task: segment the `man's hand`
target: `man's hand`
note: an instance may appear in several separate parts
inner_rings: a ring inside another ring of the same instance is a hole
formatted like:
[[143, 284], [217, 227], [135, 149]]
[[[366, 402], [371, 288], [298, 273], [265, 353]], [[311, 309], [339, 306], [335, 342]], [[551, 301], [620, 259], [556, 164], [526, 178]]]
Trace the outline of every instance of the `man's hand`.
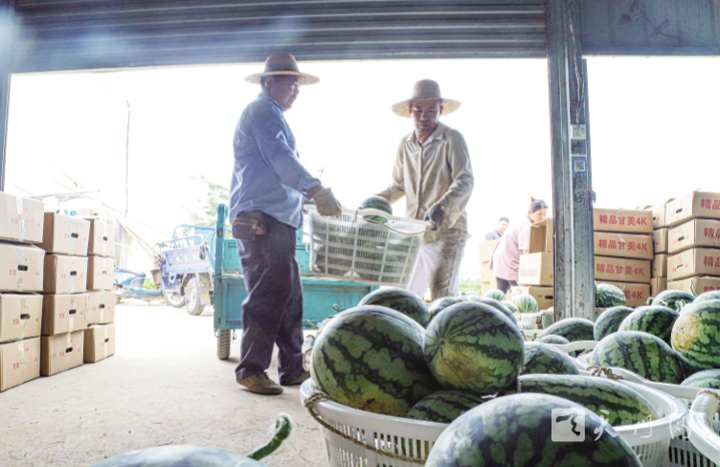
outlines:
[[320, 215], [328, 217], [341, 217], [342, 213], [341, 206], [339, 202], [334, 196], [332, 192], [329, 188], [320, 188], [312, 197], [317, 207], [317, 210]]
[[424, 221], [430, 221], [432, 225], [431, 228], [433, 230], [437, 230], [442, 224], [445, 218], [445, 215], [442, 206], [439, 204], [435, 204], [427, 211], [424, 217]]

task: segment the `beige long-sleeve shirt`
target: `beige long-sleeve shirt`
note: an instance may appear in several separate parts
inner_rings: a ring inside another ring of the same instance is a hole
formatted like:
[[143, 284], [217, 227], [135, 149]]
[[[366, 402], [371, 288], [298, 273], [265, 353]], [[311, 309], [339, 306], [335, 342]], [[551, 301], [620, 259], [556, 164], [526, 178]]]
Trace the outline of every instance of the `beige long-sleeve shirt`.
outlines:
[[439, 123], [437, 128], [422, 145], [416, 140], [415, 131], [404, 137], [399, 146], [392, 175], [393, 183], [385, 190], [377, 195], [387, 198], [392, 204], [405, 195], [407, 199], [406, 218], [422, 219], [429, 208], [438, 203], [442, 205], [445, 216], [445, 220], [439, 229], [425, 234], [424, 240], [427, 244], [454, 232], [467, 232], [467, 214], [465, 209], [474, 187], [474, 180], [467, 146], [463, 137], [458, 131]]

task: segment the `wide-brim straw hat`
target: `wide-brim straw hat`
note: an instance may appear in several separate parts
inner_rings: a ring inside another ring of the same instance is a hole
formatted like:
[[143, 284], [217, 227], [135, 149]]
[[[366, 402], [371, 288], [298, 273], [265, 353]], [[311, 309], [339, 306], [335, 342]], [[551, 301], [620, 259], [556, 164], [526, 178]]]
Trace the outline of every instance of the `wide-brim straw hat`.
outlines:
[[300, 72], [294, 55], [283, 53], [272, 54], [266, 58], [264, 72], [252, 74], [244, 78], [246, 81], [253, 84], [259, 84], [262, 77], [277, 75], [289, 75], [299, 77], [301, 85], [310, 85], [319, 82], [319, 78], [309, 74]]
[[443, 111], [441, 115], [445, 116], [454, 112], [460, 107], [461, 103], [455, 100], [442, 98], [439, 84], [435, 81], [426, 79], [418, 81], [414, 84], [411, 98], [392, 105], [392, 111], [396, 114], [403, 117], [409, 118], [411, 115], [409, 108], [411, 102], [415, 100], [434, 99], [442, 100]]

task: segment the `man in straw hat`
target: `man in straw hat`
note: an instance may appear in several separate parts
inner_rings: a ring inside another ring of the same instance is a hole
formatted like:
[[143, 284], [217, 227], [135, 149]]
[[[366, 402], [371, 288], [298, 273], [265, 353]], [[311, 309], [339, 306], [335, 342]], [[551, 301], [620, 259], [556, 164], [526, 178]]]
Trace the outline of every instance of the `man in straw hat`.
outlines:
[[379, 195], [393, 203], [403, 196], [407, 197], [406, 217], [431, 221], [432, 229], [425, 234], [407, 288], [422, 297], [430, 284], [432, 299], [456, 295], [459, 281], [459, 268], [467, 238], [467, 216], [465, 208], [473, 190], [474, 182], [467, 146], [462, 134], [438, 121], [441, 115], [446, 116], [459, 108], [460, 102], [442, 97], [438, 83], [431, 80], [421, 80], [414, 84], [411, 98], [392, 105], [393, 112], [401, 117], [412, 118], [415, 130], [401, 140], [392, 174], [393, 183]]
[[300, 85], [316, 84], [320, 79], [299, 71], [295, 58], [289, 54], [272, 54], [266, 59], [264, 72], [247, 76], [245, 81], [261, 85], [262, 93], [243, 110], [234, 135], [234, 171], [230, 189], [230, 217], [233, 221], [233, 236], [237, 239], [239, 255], [248, 295], [243, 304], [243, 328], [240, 363], [236, 369], [236, 381], [252, 392], [271, 395], [282, 394], [283, 388], [268, 377], [266, 371], [270, 365], [274, 343], [279, 347], [278, 365], [281, 386], [298, 385], [310, 376], [303, 368], [301, 347], [303, 342], [302, 321], [303, 303], [299, 268], [295, 258], [296, 232], [302, 225], [302, 207], [305, 199], [313, 199], [321, 216], [341, 216], [341, 206], [330, 190], [308, 172], [300, 162], [294, 136], [282, 114], [291, 108], [298, 94]]

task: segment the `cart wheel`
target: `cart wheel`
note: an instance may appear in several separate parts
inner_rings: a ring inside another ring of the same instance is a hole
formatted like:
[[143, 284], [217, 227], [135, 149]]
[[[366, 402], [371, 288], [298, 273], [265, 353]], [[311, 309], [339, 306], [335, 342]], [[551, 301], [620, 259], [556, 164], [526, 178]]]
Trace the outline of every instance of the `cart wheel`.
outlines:
[[227, 360], [229, 357], [231, 352], [232, 330], [228, 329], [221, 329], [217, 338], [217, 355], [220, 360]]
[[164, 291], [163, 293], [166, 300], [169, 305], [176, 308], [180, 308], [185, 305], [185, 297], [179, 293], [175, 291]]
[[189, 281], [186, 287], [185, 300], [186, 308], [189, 314], [196, 316], [200, 315], [203, 311], [204, 307], [201, 300], [200, 287], [198, 279], [194, 277], [189, 280]]

